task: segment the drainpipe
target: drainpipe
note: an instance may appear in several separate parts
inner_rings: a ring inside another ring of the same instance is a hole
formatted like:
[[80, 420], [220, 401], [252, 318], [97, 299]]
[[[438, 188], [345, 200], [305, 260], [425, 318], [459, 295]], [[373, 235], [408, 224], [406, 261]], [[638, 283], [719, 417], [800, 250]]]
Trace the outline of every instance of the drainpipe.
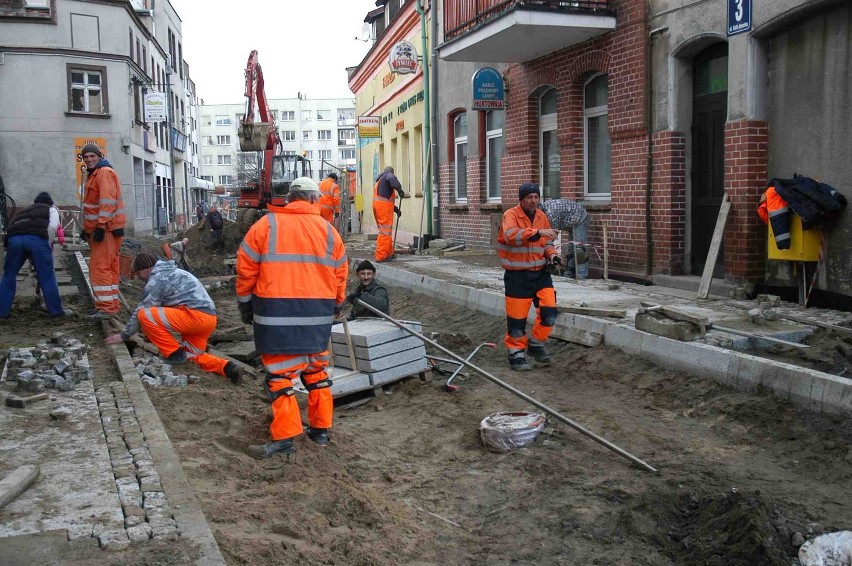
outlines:
[[[427, 39], [425, 15], [425, 11], [423, 7], [422, 0], [417, 0], [416, 6], [416, 10], [420, 17], [422, 61], [424, 89], [424, 133], [425, 141], [424, 146], [431, 148], [431, 133], [430, 122], [431, 118], [430, 99], [430, 91], [429, 56], [427, 48]], [[426, 184], [424, 188], [424, 205], [426, 208], [426, 232], [432, 234], [432, 191], [431, 174], [424, 180]]]
[[[431, 19], [432, 55], [431, 61], [432, 65], [432, 93], [435, 104], [433, 105], [431, 131], [437, 134], [439, 130], [438, 125], [438, 113], [439, 111], [437, 102], [439, 99], [439, 76], [437, 71], [439, 66], [439, 60], [437, 48], [438, 28], [438, 20], [436, 10], [431, 10]], [[432, 186], [437, 194], [440, 188], [438, 180], [438, 150], [437, 138], [433, 136], [430, 153], [431, 157], [430, 167], [431, 165]], [[439, 203], [434, 210], [434, 229], [432, 233], [435, 237], [440, 237], [441, 232], [440, 211]]]
[[653, 254], [652, 207], [653, 146], [653, 100], [654, 94], [653, 81], [652, 46], [654, 37], [669, 28], [663, 27], [651, 30], [651, 5], [650, 0], [646, 4], [646, 27], [648, 35], [645, 45], [646, 65], [646, 76], [645, 85], [646, 107], [647, 147], [646, 172], [645, 209], [646, 243], [646, 264], [645, 275], [649, 277], [653, 274]]

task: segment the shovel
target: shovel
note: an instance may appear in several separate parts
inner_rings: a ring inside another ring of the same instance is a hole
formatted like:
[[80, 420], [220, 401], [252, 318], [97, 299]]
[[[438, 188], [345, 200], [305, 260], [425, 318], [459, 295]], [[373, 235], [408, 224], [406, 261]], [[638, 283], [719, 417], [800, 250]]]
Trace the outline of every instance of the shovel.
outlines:
[[398, 207], [395, 207], [400, 211], [396, 215], [396, 225], [394, 231], [392, 242], [392, 255], [395, 255], [396, 249], [396, 241], [399, 224], [399, 222], [401, 215], [401, 208], [402, 198], [400, 198]]

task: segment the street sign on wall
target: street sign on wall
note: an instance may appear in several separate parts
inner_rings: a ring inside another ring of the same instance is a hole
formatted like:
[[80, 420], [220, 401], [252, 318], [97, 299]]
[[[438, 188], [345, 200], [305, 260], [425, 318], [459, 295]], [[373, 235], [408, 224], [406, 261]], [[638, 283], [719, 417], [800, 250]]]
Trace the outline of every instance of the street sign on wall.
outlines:
[[381, 116], [358, 116], [357, 123], [358, 134], [359, 138], [377, 138], [381, 137]]
[[502, 110], [504, 107], [504, 84], [502, 76], [496, 69], [490, 67], [486, 67], [476, 71], [472, 78], [472, 87], [473, 101], [471, 106], [472, 110]]
[[727, 0], [727, 36], [731, 36], [752, 30], [752, 0]]

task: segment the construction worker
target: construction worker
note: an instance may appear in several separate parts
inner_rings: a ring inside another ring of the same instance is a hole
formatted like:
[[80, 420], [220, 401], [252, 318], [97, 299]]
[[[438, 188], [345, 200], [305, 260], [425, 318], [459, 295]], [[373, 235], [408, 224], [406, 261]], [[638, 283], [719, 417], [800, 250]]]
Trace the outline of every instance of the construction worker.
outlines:
[[393, 237], [393, 214], [401, 215], [401, 209], [394, 204], [397, 193], [401, 199], [405, 197], [405, 193], [402, 189], [401, 184], [395, 175], [392, 167], [388, 166], [378, 178], [374, 186], [373, 201], [372, 205], [378, 231], [375, 254], [375, 260], [380, 263], [393, 260], [395, 256]]
[[356, 274], [360, 283], [353, 292], [347, 296], [346, 301], [353, 306], [347, 320], [354, 320], [359, 317], [375, 317], [376, 315], [364, 307], [358, 304], [359, 300], [364, 302], [386, 314], [390, 314], [389, 297], [387, 289], [375, 279], [375, 268], [369, 260], [362, 260], [356, 268]]
[[319, 183], [319, 190], [321, 194], [319, 202], [321, 216], [330, 223], [340, 216], [341, 208], [341, 203], [340, 190], [337, 183], [338, 177], [336, 173], [330, 172], [324, 180]]
[[224, 251], [225, 245], [223, 232], [224, 226], [224, 220], [216, 205], [211, 205], [206, 215], [206, 222], [209, 227], [209, 231], [212, 237], [211, 248], [215, 251]]
[[269, 213], [251, 226], [238, 250], [236, 288], [238, 305], [243, 322], [254, 324], [254, 339], [266, 371], [266, 392], [272, 404], [273, 421], [270, 427], [271, 441], [265, 444], [247, 446], [247, 453], [257, 459], [269, 458], [277, 453], [288, 454], [295, 452], [294, 438], [303, 432], [302, 421], [293, 388], [293, 380], [300, 379], [308, 391], [308, 437], [322, 447], [329, 444], [328, 430], [332, 425], [333, 401], [327, 372], [330, 356], [328, 349], [333, 318], [340, 314], [345, 302], [348, 265], [344, 245], [337, 231], [319, 216], [317, 205], [320, 195], [317, 184], [309, 178], [301, 177], [292, 181], [285, 206], [268, 205]]
[[580, 280], [588, 279], [588, 235], [589, 215], [586, 209], [578, 202], [568, 199], [549, 199], [541, 202], [538, 207], [545, 212], [552, 228], [558, 231], [564, 230], [569, 232], [571, 244], [567, 246], [567, 251], [565, 255], [566, 276]]
[[16, 276], [24, 264], [28, 259], [35, 269], [38, 283], [42, 290], [49, 316], [53, 318], [72, 314], [72, 310], [63, 308], [55, 273], [52, 252], [52, 243], [57, 231], [61, 226], [58, 208], [53, 206], [53, 200], [47, 192], [41, 192], [35, 197], [33, 205], [20, 211], [10, 221], [4, 240], [6, 249], [3, 278], [0, 282], [0, 319], [8, 319], [16, 292]]
[[175, 262], [177, 266], [186, 271], [190, 271], [186, 257], [187, 251], [189, 244], [189, 238], [183, 238], [183, 239], [168, 245], [169, 254]]
[[89, 271], [95, 306], [95, 312], [90, 315], [91, 318], [107, 318], [119, 313], [119, 250], [123, 239], [126, 220], [120, 182], [116, 173], [97, 146], [93, 144], [86, 144], [81, 151], [81, 156], [87, 170], [83, 203], [83, 239], [88, 241], [90, 249]]
[[[556, 320], [556, 296], [548, 266], [561, 263], [561, 259], [558, 255], [552, 242], [557, 237], [557, 231], [552, 229], [545, 213], [539, 209], [540, 190], [537, 184], [525, 183], [519, 187], [519, 204], [504, 213], [498, 236], [498, 252], [504, 272], [507, 331], [504, 341], [507, 348], [510, 368], [516, 371], [528, 371], [532, 368], [527, 361], [525, 352], [529, 353], [539, 365], [549, 365], [551, 360], [544, 347]], [[526, 333], [527, 319], [531, 304], [535, 304], [537, 316], [529, 340]]]
[[[118, 344], [128, 339], [141, 329], [162, 354], [166, 362], [175, 365], [191, 361], [197, 364], [202, 370], [227, 377], [233, 384], [239, 384], [243, 370], [233, 362], [206, 353], [207, 340], [216, 327], [217, 318], [215, 305], [201, 282], [192, 274], [177, 268], [174, 261], [159, 260], [153, 255], [143, 250], [133, 259], [132, 271], [146, 282], [141, 300], [124, 329], [118, 334], [111, 335], [104, 341], [108, 344]], [[180, 343], [174, 338], [173, 333], [180, 335]]]

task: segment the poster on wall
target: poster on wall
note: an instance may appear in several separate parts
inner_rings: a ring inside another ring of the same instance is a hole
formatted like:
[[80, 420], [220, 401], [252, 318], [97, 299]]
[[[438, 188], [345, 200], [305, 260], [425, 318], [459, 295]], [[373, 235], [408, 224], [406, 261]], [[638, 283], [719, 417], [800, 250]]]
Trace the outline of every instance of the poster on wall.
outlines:
[[381, 137], [381, 116], [359, 116], [357, 124], [359, 138], [377, 138]]
[[107, 149], [106, 138], [98, 137], [74, 137], [74, 151], [76, 175], [76, 184], [78, 192], [78, 198], [82, 200], [83, 194], [83, 180], [86, 169], [80, 152], [85, 145], [90, 144], [96, 145], [100, 149], [105, 159], [107, 156]]

